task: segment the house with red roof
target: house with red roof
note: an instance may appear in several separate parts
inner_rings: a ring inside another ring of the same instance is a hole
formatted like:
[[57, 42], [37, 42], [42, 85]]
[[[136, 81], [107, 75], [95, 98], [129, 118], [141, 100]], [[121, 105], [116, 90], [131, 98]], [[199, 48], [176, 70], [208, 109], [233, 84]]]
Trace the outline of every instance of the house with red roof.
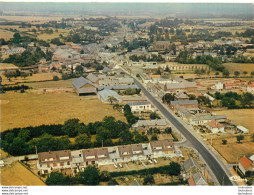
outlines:
[[206, 127], [208, 129], [213, 133], [223, 132], [222, 133], [224, 132], [224, 125], [223, 125], [220, 123], [214, 120], [213, 120], [209, 122], [207, 122]]
[[226, 90], [229, 90], [233, 88], [233, 86], [232, 82], [226, 82], [224, 85]]
[[245, 156], [243, 157], [239, 160], [239, 168], [244, 175], [247, 171], [254, 171], [254, 162], [253, 162]]

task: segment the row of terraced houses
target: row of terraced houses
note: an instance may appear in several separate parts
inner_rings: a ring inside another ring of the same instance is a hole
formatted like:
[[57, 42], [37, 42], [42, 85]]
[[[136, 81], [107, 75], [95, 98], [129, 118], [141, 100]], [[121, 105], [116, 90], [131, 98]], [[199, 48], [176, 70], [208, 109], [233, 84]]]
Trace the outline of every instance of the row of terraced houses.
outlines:
[[165, 157], [171, 157], [175, 156], [174, 150], [174, 144], [172, 140], [161, 140], [152, 142], [140, 144], [124, 145], [120, 146], [108, 147], [89, 149], [84, 149], [72, 151], [70, 150], [57, 151], [47, 152], [38, 153], [37, 167], [42, 174], [49, 173], [53, 170], [70, 169], [80, 171], [78, 170], [83, 170], [86, 166], [91, 165], [101, 166], [102, 165], [117, 165], [117, 163], [121, 163], [140, 160], [149, 160], [154, 158]]

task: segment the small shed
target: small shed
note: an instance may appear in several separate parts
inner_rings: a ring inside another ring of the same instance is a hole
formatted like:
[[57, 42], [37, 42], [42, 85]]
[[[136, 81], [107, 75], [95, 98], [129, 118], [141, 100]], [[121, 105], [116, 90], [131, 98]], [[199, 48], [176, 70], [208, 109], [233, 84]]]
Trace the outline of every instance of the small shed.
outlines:
[[242, 126], [237, 126], [237, 130], [241, 131], [241, 133], [249, 133], [249, 130], [246, 128]]

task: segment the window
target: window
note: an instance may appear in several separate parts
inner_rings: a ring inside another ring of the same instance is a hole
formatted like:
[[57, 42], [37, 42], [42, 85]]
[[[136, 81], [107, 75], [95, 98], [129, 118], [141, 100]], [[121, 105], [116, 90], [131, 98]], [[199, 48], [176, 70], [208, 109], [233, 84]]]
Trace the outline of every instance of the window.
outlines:
[[60, 166], [64, 166], [64, 162], [60, 162]]
[[79, 157], [81, 157], [81, 154], [79, 154]]
[[68, 160], [67, 165], [70, 165], [70, 162]]
[[57, 165], [57, 163], [53, 163], [53, 166], [56, 167]]
[[47, 167], [50, 167], [50, 164], [48, 162]]

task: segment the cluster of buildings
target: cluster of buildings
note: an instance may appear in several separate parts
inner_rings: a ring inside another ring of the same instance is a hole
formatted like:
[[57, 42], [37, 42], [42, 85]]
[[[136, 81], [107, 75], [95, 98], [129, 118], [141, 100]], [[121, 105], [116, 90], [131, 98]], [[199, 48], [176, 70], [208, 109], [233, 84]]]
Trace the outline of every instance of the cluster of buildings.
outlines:
[[73, 151], [69, 150], [58, 151], [46, 152], [38, 153], [37, 168], [42, 174], [50, 173], [53, 170], [58, 170], [67, 169], [76, 170], [77, 172], [82, 170], [86, 167], [90, 165], [102, 166], [103, 165], [116, 165], [116, 166], [120, 163], [124, 163], [132, 161], [147, 161], [151, 159], [163, 157], [173, 157], [177, 154], [175, 154], [174, 144], [172, 140], [161, 140], [147, 143], [139, 144], [125, 145], [110, 147], [99, 148], [78, 150]]

